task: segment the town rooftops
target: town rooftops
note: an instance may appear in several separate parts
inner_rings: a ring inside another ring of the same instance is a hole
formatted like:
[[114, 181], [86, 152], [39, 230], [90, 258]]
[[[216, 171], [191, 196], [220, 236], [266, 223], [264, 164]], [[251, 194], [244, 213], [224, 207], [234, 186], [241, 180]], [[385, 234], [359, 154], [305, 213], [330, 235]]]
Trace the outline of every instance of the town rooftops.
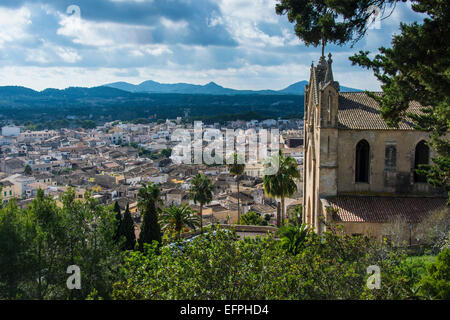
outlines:
[[412, 197], [377, 197], [339, 196], [326, 199], [332, 208], [336, 210], [332, 215], [334, 222], [356, 222], [385, 223], [391, 221], [392, 218], [402, 218], [409, 222], [415, 223], [419, 222], [430, 213], [435, 210], [441, 209], [446, 206], [446, 199], [442, 198], [430, 198], [422, 197], [418, 198]]
[[[414, 125], [411, 119], [405, 116], [400, 122], [398, 128], [389, 127], [381, 117], [380, 111], [380, 107], [377, 101], [370, 97], [364, 92], [339, 92], [338, 119], [339, 127], [343, 129], [377, 130], [391, 130], [395, 129], [406, 130], [414, 130]], [[417, 102], [411, 102], [407, 111], [411, 113], [417, 114], [421, 113], [422, 106]], [[376, 96], [381, 96], [382, 92], [375, 92]]]
[[22, 160], [18, 159], [11, 158], [13, 159], [6, 159], [4, 162], [5, 166], [7, 166], [11, 169], [20, 169], [24, 167], [25, 165], [25, 164]]

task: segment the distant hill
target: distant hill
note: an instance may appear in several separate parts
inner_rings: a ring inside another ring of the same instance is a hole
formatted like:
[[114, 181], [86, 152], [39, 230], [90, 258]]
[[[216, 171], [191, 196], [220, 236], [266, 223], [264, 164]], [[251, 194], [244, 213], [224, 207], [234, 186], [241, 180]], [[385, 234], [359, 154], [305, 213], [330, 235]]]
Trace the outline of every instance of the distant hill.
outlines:
[[[17, 120], [21, 123], [26, 123], [30, 121], [41, 124], [66, 118], [81, 120], [93, 120], [99, 123], [112, 120], [157, 119], [173, 118], [184, 115], [188, 108], [191, 119], [203, 119], [216, 122], [220, 120], [253, 117], [257, 119], [285, 117], [301, 117], [303, 112], [303, 96], [286, 94], [263, 94], [250, 91], [238, 91], [240, 94], [233, 94], [236, 90], [224, 88], [214, 83], [210, 83], [205, 86], [198, 86], [187, 84], [178, 84], [173, 86], [171, 90], [178, 93], [135, 92], [104, 86], [90, 88], [72, 87], [65, 89], [46, 89], [41, 92], [22, 87], [0, 87], [0, 121]], [[141, 86], [157, 91], [159, 86], [168, 87], [147, 81]], [[186, 95], [186, 89], [193, 93]], [[127, 84], [123, 83], [121, 88], [125, 88]]]
[[4, 86], [0, 87], [0, 97], [8, 97], [27, 96], [38, 96], [39, 92], [33, 90], [28, 88], [17, 86]]
[[39, 92], [28, 88], [16, 86], [4, 86], [0, 88], [0, 101], [4, 99], [23, 97], [36, 98], [64, 98], [68, 99], [93, 98], [101, 98], [108, 99], [122, 97], [129, 97], [134, 95], [128, 91], [110, 87], [103, 86], [90, 88], [80, 87], [71, 87], [64, 89], [54, 89], [50, 88]]
[[[304, 95], [304, 88], [308, 81], [301, 81], [293, 84], [282, 90], [240, 90], [225, 88], [213, 82], [211, 82], [205, 85], [197, 85], [185, 83], [168, 84], [164, 84], [150, 80], [137, 85], [135, 85], [125, 82], [117, 82], [104, 85], [105, 87], [109, 87], [135, 93], [141, 92], [150, 93], [167, 93], [190, 94], [224, 95], [256, 94], [269, 95]], [[350, 92], [357, 92], [362, 90], [341, 86], [341, 91]]]

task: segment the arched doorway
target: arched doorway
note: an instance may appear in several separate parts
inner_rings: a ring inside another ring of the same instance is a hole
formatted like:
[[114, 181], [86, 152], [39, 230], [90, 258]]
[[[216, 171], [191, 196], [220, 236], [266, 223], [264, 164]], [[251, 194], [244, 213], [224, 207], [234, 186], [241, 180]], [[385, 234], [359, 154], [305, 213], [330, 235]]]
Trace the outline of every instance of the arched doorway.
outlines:
[[356, 149], [356, 153], [355, 176], [355, 182], [369, 183], [370, 157], [370, 147], [367, 141], [363, 139], [357, 144]]
[[414, 177], [414, 182], [419, 183], [424, 183], [428, 182], [426, 176], [417, 174], [416, 169], [418, 169], [420, 165], [425, 165], [429, 164], [429, 155], [430, 151], [425, 141], [422, 140], [416, 145], [415, 152]]

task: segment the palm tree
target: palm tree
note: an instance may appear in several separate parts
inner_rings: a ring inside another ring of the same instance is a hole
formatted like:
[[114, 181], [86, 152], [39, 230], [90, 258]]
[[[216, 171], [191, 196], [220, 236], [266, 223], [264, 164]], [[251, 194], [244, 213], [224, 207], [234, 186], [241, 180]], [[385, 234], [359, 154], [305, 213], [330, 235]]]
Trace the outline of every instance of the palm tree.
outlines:
[[232, 163], [228, 164], [228, 168], [230, 172], [230, 176], [231, 174], [235, 179], [237, 186], [237, 190], [238, 210], [238, 223], [240, 223], [240, 198], [239, 181], [240, 177], [241, 177], [245, 170], [245, 165], [243, 160], [241, 156], [234, 152], [233, 156]]
[[[281, 222], [284, 226], [285, 208], [285, 198], [294, 195], [297, 190], [297, 186], [294, 179], [299, 179], [300, 175], [297, 164], [294, 158], [284, 156], [281, 150], [279, 150], [279, 154], [272, 157], [272, 163], [278, 163], [278, 169], [276, 173], [272, 175], [265, 175], [264, 178], [263, 184], [265, 192], [268, 197], [281, 199]], [[278, 217], [277, 222], [279, 228], [279, 219]]]
[[211, 202], [213, 198], [213, 193], [214, 187], [212, 183], [211, 179], [202, 174], [198, 173], [193, 179], [191, 184], [190, 193], [190, 199], [194, 201], [195, 204], [199, 203], [200, 209], [200, 223], [201, 231], [203, 234], [203, 215], [202, 217], [203, 206]]
[[278, 233], [279, 235], [282, 247], [289, 252], [294, 255], [298, 254], [304, 246], [309, 234], [309, 230], [305, 223], [297, 226], [290, 225], [280, 228]]
[[143, 216], [143, 221], [141, 227], [141, 232], [139, 238], [139, 248], [142, 252], [144, 243], [148, 243], [151, 244], [153, 240], [161, 243], [161, 236], [160, 227], [158, 221], [158, 216], [159, 206], [157, 206], [161, 203], [160, 196], [160, 190], [158, 186], [152, 183], [148, 185], [143, 185], [138, 193], [138, 206]]
[[195, 230], [200, 225], [200, 221], [199, 217], [193, 214], [193, 210], [186, 204], [180, 207], [172, 206], [164, 209], [160, 218], [160, 222], [164, 231], [170, 229], [175, 230], [177, 235], [177, 239], [180, 239], [181, 235], [181, 231], [186, 227], [188, 227]]

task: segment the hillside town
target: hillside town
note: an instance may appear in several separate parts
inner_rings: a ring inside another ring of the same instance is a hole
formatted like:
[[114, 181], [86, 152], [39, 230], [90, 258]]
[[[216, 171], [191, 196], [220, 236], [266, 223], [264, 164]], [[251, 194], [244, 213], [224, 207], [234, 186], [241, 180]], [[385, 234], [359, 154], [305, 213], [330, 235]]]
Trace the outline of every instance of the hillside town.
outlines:
[[[2, 127], [0, 165], [0, 185], [2, 189], [1, 199], [5, 204], [14, 198], [19, 208], [25, 208], [36, 196], [38, 188], [58, 201], [69, 186], [75, 188], [77, 199], [83, 199], [87, 191], [101, 203], [108, 205], [117, 202], [123, 211], [128, 204], [135, 222], [136, 234], [139, 234], [141, 217], [137, 204], [137, 194], [142, 185], [152, 182], [161, 188], [161, 199], [166, 206], [188, 204], [197, 212], [199, 208], [189, 197], [190, 182], [197, 173], [202, 173], [211, 178], [215, 187], [213, 201], [203, 208], [203, 217], [206, 224], [216, 223], [231, 224], [237, 221], [238, 213], [236, 179], [230, 175], [226, 165], [196, 165], [177, 163], [175, 156], [171, 154], [178, 142], [170, 140], [172, 135], [178, 129], [187, 130], [193, 134], [193, 124], [182, 123], [179, 118], [161, 123], [137, 124], [117, 122], [107, 123], [92, 130], [78, 129], [69, 129], [38, 131], [23, 131], [22, 127], [11, 125]], [[217, 124], [204, 126], [205, 130], [214, 128], [223, 132], [236, 129], [236, 134], [245, 134], [245, 130], [259, 128], [271, 129], [276, 128], [280, 130], [280, 141], [279, 147], [284, 153], [294, 157], [300, 166], [303, 162], [303, 135], [302, 130], [303, 120], [272, 120], [260, 121], [232, 121], [223, 126]], [[263, 185], [263, 162], [246, 165], [244, 173], [239, 179], [241, 213], [253, 211], [275, 224], [277, 207], [275, 199], [270, 199], [265, 195]], [[288, 207], [301, 203], [301, 181], [298, 181], [298, 193], [287, 202]]]
[[[42, 300], [48, 314], [49, 301], [84, 301], [91, 307], [102, 305], [113, 311], [113, 299], [121, 311], [159, 312], [169, 319], [219, 318], [280, 318], [282, 313], [317, 312], [317, 306], [332, 300], [341, 302], [325, 309], [333, 315], [350, 310], [342, 301], [375, 300], [450, 300], [450, 32], [450, 1], [409, 0], [333, 1], [301, 0], [165, 0], [40, 1], [0, 1], [0, 56], [2, 72], [0, 78], [0, 302]], [[11, 311], [32, 310], [11, 303]], [[127, 308], [123, 301], [140, 301]]]

